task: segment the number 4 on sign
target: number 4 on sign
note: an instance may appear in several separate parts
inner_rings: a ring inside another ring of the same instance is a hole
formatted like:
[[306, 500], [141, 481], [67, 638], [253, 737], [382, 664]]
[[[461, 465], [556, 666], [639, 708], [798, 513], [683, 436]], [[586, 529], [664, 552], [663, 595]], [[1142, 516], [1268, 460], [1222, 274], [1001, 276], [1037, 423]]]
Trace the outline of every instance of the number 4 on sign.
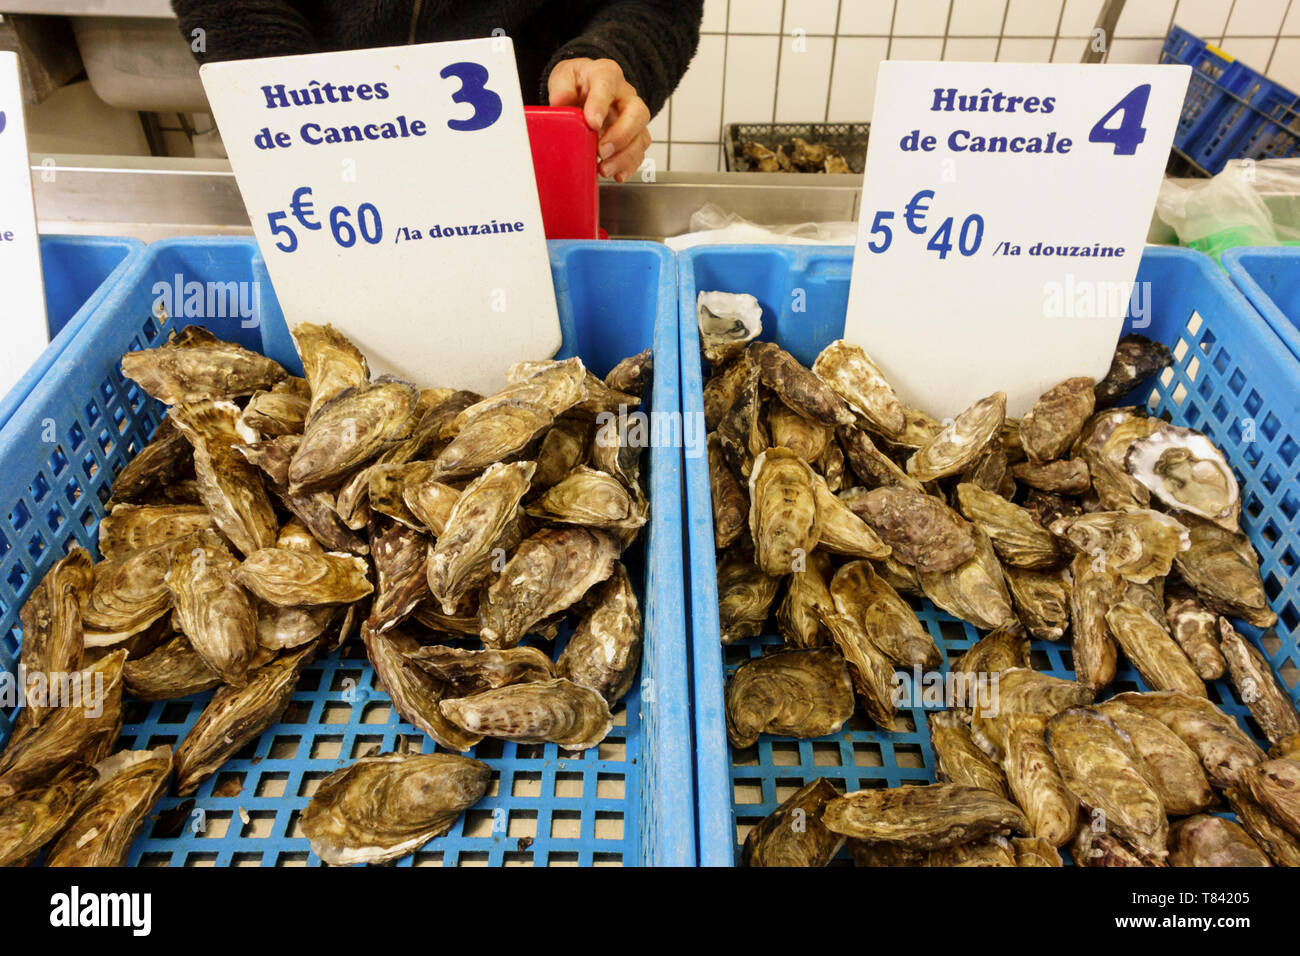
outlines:
[[[1135, 155], [1138, 146], [1146, 139], [1146, 128], [1142, 126], [1151, 90], [1150, 84], [1143, 84], [1136, 87], [1125, 96], [1094, 125], [1089, 134], [1089, 142], [1113, 144], [1114, 155]], [[1107, 125], [1118, 112], [1123, 114], [1118, 126], [1111, 128]]]

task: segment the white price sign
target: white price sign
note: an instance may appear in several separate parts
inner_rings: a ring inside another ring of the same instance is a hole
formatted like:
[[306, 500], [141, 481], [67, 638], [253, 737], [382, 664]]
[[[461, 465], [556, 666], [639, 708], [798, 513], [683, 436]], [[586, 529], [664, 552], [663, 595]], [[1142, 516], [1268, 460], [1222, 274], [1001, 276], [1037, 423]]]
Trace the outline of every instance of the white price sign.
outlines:
[[48, 329], [25, 129], [17, 57], [14, 53], [0, 51], [0, 316], [4, 318], [5, 346], [0, 351], [0, 393], [8, 391], [48, 345]]
[[207, 64], [200, 73], [272, 280], [290, 327], [300, 321], [334, 324], [372, 358], [372, 369], [416, 382], [495, 391], [510, 363], [554, 355], [561, 337], [512, 44], [505, 36], [489, 39]]
[[884, 62], [879, 67], [845, 337], [866, 348], [908, 403], [941, 417], [955, 415], [974, 401], [999, 389], [1008, 392], [1008, 415], [1019, 416], [1048, 388], [1071, 375], [1104, 376], [1131, 301], [1138, 322], [1150, 292], [1135, 286], [1136, 272], [1191, 70], [1184, 66]]

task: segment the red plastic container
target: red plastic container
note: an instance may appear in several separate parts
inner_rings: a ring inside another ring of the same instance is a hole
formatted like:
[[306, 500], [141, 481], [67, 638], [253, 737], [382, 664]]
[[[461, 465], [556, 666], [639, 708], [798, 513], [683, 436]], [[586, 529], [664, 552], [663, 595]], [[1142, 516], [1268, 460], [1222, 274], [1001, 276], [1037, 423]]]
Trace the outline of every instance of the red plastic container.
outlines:
[[547, 239], [600, 239], [596, 156], [598, 134], [588, 128], [582, 110], [575, 107], [526, 106], [525, 113], [545, 233]]

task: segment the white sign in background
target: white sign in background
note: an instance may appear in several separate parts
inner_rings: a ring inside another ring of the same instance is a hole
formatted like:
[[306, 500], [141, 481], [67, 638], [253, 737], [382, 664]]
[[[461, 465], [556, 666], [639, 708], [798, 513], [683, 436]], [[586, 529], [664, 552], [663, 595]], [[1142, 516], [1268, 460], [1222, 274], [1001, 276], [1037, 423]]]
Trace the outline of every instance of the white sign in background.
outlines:
[[8, 391], [48, 345], [48, 326], [44, 301], [44, 292], [18, 68], [16, 53], [0, 51], [0, 319], [3, 323], [4, 344], [0, 351], [0, 395]]
[[505, 368], [516, 361], [551, 357], [562, 342], [512, 43], [505, 36], [488, 39], [206, 64], [200, 74], [288, 325], [300, 322], [333, 323], [366, 353], [375, 372], [393, 374], [421, 385], [456, 386], [488, 393], [503, 385]]
[[943, 419], [998, 389], [1008, 393], [1008, 415], [1021, 416], [1047, 388], [1074, 374], [1101, 377], [1107, 371], [1132, 293], [1138, 310], [1150, 303], [1133, 284], [1190, 73], [1186, 66], [946, 63], [885, 61], [879, 67], [845, 337], [867, 349], [906, 402]]

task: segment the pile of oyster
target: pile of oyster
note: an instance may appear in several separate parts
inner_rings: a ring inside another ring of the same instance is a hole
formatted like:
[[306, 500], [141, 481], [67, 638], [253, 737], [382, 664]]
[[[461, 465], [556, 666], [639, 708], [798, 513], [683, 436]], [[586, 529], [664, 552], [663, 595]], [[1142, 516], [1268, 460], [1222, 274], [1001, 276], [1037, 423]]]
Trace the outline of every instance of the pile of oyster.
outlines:
[[[486, 736], [579, 750], [596, 746], [612, 728], [612, 708], [635, 681], [641, 654], [641, 615], [621, 554], [649, 517], [637, 450], [617, 424], [620, 410], [639, 405], [653, 371], [650, 351], [628, 358], [601, 381], [577, 360], [523, 362], [508, 369], [506, 387], [492, 397], [372, 376], [363, 353], [332, 327], [302, 323], [292, 330], [306, 377], [294, 377], [272, 360], [190, 325], [161, 347], [123, 356], [123, 373], [169, 409], [153, 440], [118, 475], [99, 532], [100, 562], [78, 547], [52, 567], [22, 608], [21, 663], [27, 674], [72, 674], [75, 685], [102, 689], [94, 698], [53, 704], [29, 682], [13, 734], [0, 757], [0, 865], [30, 861], [47, 845], [51, 865], [119, 864], [168, 782], [186, 796], [285, 712], [304, 666], [357, 636], [398, 713], [447, 751], [467, 752]], [[439, 752], [371, 755], [326, 777], [302, 815], [302, 826], [316, 853], [328, 863], [382, 862], [407, 854], [443, 832], [487, 791], [492, 768], [468, 757]], [[216, 690], [179, 746], [114, 753], [125, 699], [167, 701], [212, 689]], [[553, 642], [571, 617], [575, 628], [558, 658], [522, 640], [528, 635]]]
[[[903, 671], [939, 669], [944, 657], [914, 610], [922, 598], [986, 633], [951, 669], [992, 692], [928, 719], [939, 784], [842, 794], [825, 778], [803, 788], [748, 834], [743, 859], [751, 865], [826, 864], [846, 840], [862, 865], [1061, 865], [1058, 848], [1072, 843], [1075, 862], [1086, 865], [1300, 865], [1300, 716], [1260, 650], [1234, 630], [1230, 617], [1264, 628], [1274, 625], [1254, 550], [1239, 526], [1240, 494], [1232, 469], [1206, 436], [1115, 403], [1173, 361], [1167, 348], [1135, 334], [1123, 337], [1106, 379], [1072, 378], [1048, 390], [1022, 419], [1009, 419], [999, 391], [943, 423], [903, 403], [863, 348], [833, 341], [808, 369], [775, 344], [759, 341], [761, 309], [752, 296], [705, 291], [697, 304], [702, 350], [712, 372], [704, 388], [722, 642], [728, 644], [768, 632], [771, 616], [784, 644], [739, 665], [726, 683], [727, 733], [734, 748], [752, 747], [762, 734], [810, 738], [836, 733], [858, 709], [884, 731], [894, 730]], [[1206, 683], [1228, 675], [1274, 750], [1269, 756], [1210, 700]], [[1029, 637], [1070, 642], [1075, 680], [1062, 680], [1030, 668]], [[1122, 652], [1151, 690], [1109, 697]], [[1228, 806], [1238, 822], [1206, 813]]]
[[811, 143], [796, 135], [786, 143], [777, 144], [775, 151], [756, 141], [744, 141], [741, 145], [741, 158], [748, 164], [749, 171], [847, 174], [853, 172], [847, 160], [833, 144], [815, 142]]

